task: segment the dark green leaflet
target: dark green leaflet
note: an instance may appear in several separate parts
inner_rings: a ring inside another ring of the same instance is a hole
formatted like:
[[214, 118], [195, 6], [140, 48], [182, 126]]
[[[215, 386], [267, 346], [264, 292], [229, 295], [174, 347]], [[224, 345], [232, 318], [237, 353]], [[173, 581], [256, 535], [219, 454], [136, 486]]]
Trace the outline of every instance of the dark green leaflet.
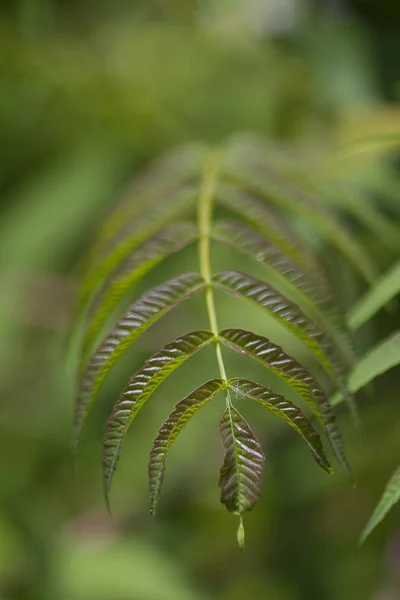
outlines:
[[81, 378], [75, 413], [75, 443], [78, 443], [85, 422], [91, 407], [104, 379], [122, 353], [149, 327], [183, 300], [200, 291], [204, 286], [202, 278], [196, 274], [186, 274], [171, 280], [153, 289], [132, 305], [113, 330], [104, 340], [91, 358]]
[[315, 317], [319, 324], [327, 326], [335, 337], [339, 348], [345, 352], [350, 363], [353, 363], [355, 354], [353, 342], [349, 333], [346, 329], [344, 317], [341, 317], [333, 301], [326, 281], [321, 283], [322, 274], [319, 270], [312, 269], [304, 270], [275, 244], [268, 240], [256, 230], [242, 223], [231, 220], [216, 221], [212, 230], [212, 237], [219, 242], [230, 245], [248, 256], [265, 265], [277, 278], [286, 292], [294, 296], [296, 300], [310, 311]]
[[163, 202], [158, 204], [157, 211], [151, 210], [141, 213], [139, 217], [135, 218], [133, 223], [127, 223], [116, 238], [114, 238], [91, 260], [89, 268], [83, 280], [80, 302], [81, 310], [101, 284], [126, 257], [131, 252], [169, 223], [180, 218], [187, 212], [194, 209], [197, 190], [190, 187], [178, 191]]
[[225, 329], [219, 333], [219, 339], [223, 344], [232, 349], [245, 354], [257, 360], [271, 370], [297, 392], [302, 399], [312, 410], [315, 415], [323, 424], [333, 450], [337, 458], [346, 471], [351, 473], [346, 458], [341, 434], [336, 421], [335, 416], [329, 401], [323, 389], [315, 378], [300, 364], [293, 358], [284, 352], [282, 348], [274, 344], [265, 337], [240, 329]]
[[264, 465], [264, 456], [260, 444], [255, 437], [246, 421], [234, 407], [230, 406], [223, 413], [219, 425], [219, 431], [225, 451], [224, 461], [220, 471], [219, 485], [221, 490], [221, 501], [231, 513], [241, 515], [246, 511], [251, 510], [259, 500], [262, 489], [262, 480]]
[[213, 334], [208, 331], [195, 331], [181, 336], [167, 345], [160, 351], [153, 355], [132, 378], [116, 403], [108, 420], [103, 445], [103, 475], [105, 491], [107, 497], [122, 445], [130, 425], [143, 405], [161, 383], [182, 364], [194, 354], [207, 345], [213, 340]]
[[243, 379], [232, 379], [228, 382], [233, 393], [252, 399], [270, 410], [285, 421], [300, 434], [307, 444], [316, 462], [325, 470], [329, 473], [333, 473], [331, 467], [326, 457], [321, 440], [318, 434], [302, 411], [281, 395], [277, 394], [271, 389], [250, 381]]
[[199, 387], [178, 403], [173, 411], [168, 418], [163, 424], [153, 444], [149, 459], [148, 473], [149, 477], [150, 509], [151, 515], [155, 514], [160, 495], [165, 472], [165, 464], [168, 451], [184, 426], [198, 410], [227, 387], [227, 382], [220, 379], [215, 379], [207, 382]]
[[156, 234], [134, 251], [94, 298], [91, 307], [83, 347], [83, 356], [85, 356], [96, 335], [104, 324], [108, 316], [118, 304], [119, 301], [130, 288], [142, 278], [145, 274], [171, 254], [178, 252], [197, 238], [196, 226], [189, 222], [178, 222], [165, 228]]
[[317, 324], [303, 314], [297, 305], [288, 300], [269, 285], [248, 275], [235, 271], [223, 271], [213, 276], [213, 281], [216, 286], [234, 296], [245, 298], [263, 309], [289, 330], [306, 345], [333, 379], [337, 378], [337, 374], [341, 375], [342, 371], [341, 361], [337, 360], [336, 351], [323, 331]]

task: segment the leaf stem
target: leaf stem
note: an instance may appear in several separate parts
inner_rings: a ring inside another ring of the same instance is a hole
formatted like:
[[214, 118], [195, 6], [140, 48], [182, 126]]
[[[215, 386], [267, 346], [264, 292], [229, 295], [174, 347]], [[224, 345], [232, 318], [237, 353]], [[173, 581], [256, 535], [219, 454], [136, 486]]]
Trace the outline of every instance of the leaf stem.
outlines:
[[[210, 241], [213, 201], [218, 171], [218, 157], [216, 153], [208, 155], [205, 164], [199, 197], [198, 208], [199, 248], [200, 273], [206, 284], [205, 297], [208, 316], [211, 330], [216, 338], [215, 342], [216, 354], [220, 375], [222, 380], [227, 381], [227, 376], [225, 368], [220, 344], [218, 340], [219, 329], [217, 319], [211, 277], [210, 254]], [[230, 402], [229, 393], [226, 396], [230, 408]]]

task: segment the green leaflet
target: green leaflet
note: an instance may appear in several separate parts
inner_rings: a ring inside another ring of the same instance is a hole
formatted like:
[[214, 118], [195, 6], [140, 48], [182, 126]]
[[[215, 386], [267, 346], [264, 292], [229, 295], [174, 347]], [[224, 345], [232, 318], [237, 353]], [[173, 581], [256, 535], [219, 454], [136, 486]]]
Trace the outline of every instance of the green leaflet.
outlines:
[[389, 271], [377, 280], [374, 284], [349, 312], [348, 317], [348, 322], [351, 329], [356, 330], [358, 329], [371, 318], [393, 298], [400, 293], [400, 262], [396, 262]]
[[189, 187], [178, 191], [157, 205], [157, 210], [149, 209], [138, 216], [131, 222], [126, 223], [121, 231], [106, 244], [102, 248], [101, 252], [96, 252], [96, 255], [91, 257], [86, 275], [83, 280], [80, 302], [81, 312], [91, 296], [116, 267], [126, 258], [128, 254], [169, 223], [181, 217], [193, 208], [197, 190]]
[[234, 393], [254, 400], [274, 413], [288, 423], [291, 427], [297, 431], [307, 444], [316, 462], [325, 470], [329, 473], [333, 472], [325, 454], [320, 437], [304, 413], [283, 396], [277, 394], [271, 389], [250, 381], [238, 378], [229, 380], [229, 385]]
[[376, 276], [376, 267], [368, 257], [365, 250], [343, 224], [336, 219], [335, 214], [324, 205], [311, 193], [305, 192], [295, 183], [266, 164], [260, 169], [245, 161], [238, 161], [231, 165], [227, 160], [224, 174], [230, 181], [256, 195], [283, 208], [288, 211], [299, 216], [308, 222], [319, 231], [335, 246], [340, 250], [367, 281], [372, 282]]
[[400, 466], [394, 473], [387, 484], [383, 494], [371, 517], [370, 518], [363, 531], [360, 538], [360, 544], [362, 544], [377, 525], [382, 521], [389, 511], [396, 503], [400, 501]]
[[173, 411], [163, 424], [153, 444], [149, 459], [148, 473], [149, 477], [150, 507], [150, 514], [155, 514], [160, 495], [165, 472], [165, 465], [167, 454], [170, 448], [181, 430], [194, 414], [210, 400], [216, 396], [228, 386], [227, 382], [220, 379], [214, 379], [203, 384], [178, 403]]
[[91, 263], [96, 261], [98, 256], [102, 256], [107, 248], [120, 238], [128, 222], [132, 226], [144, 207], [147, 212], [150, 208], [158, 211], [160, 198], [168, 199], [170, 195], [174, 195], [186, 185], [194, 177], [198, 175], [201, 162], [204, 151], [204, 147], [200, 144], [187, 144], [182, 147], [173, 149], [151, 164], [135, 181], [129, 188], [101, 229], [91, 249], [87, 262], [89, 269]]
[[265, 459], [260, 444], [252, 432], [248, 424], [233, 406], [229, 406], [224, 411], [219, 423], [219, 431], [225, 451], [225, 455], [220, 472], [219, 484], [221, 491], [221, 501], [231, 513], [241, 515], [246, 511], [251, 510], [259, 500], [262, 489], [262, 479]]
[[160, 351], [153, 355], [132, 378], [116, 403], [108, 420], [103, 445], [103, 476], [105, 491], [107, 498], [122, 445], [129, 427], [143, 405], [161, 383], [182, 364], [194, 354], [207, 345], [213, 340], [213, 333], [201, 330], [185, 334], [168, 344]]
[[[354, 393], [361, 389], [377, 377], [400, 363], [400, 330], [379, 343], [362, 358], [355, 367], [349, 376], [348, 385], [350, 391]], [[343, 399], [341, 395], [337, 394], [331, 399], [332, 405], [340, 403]]]
[[104, 340], [91, 358], [81, 378], [75, 412], [74, 429], [75, 444], [77, 444], [81, 435], [83, 427], [91, 407], [104, 379], [122, 353], [149, 327], [183, 300], [200, 291], [204, 286], [202, 278], [196, 274], [187, 274], [175, 278], [161, 285], [154, 288], [132, 305], [113, 330]]
[[235, 271], [223, 271], [213, 276], [213, 283], [219, 288], [234, 296], [242, 297], [261, 307], [305, 344], [333, 379], [342, 379], [342, 366], [341, 361], [337, 359], [336, 351], [323, 331], [310, 319], [303, 314], [296, 304], [284, 297], [269, 285], [248, 275]]
[[145, 274], [171, 254], [176, 253], [195, 240], [197, 236], [195, 225], [189, 222], [177, 223], [166, 227], [148, 240], [129, 257], [93, 299], [83, 345], [83, 356], [85, 356], [94, 338], [106, 321], [108, 316], [118, 304], [119, 301], [130, 288], [142, 278]]
[[268, 239], [272, 241], [277, 246], [300, 265], [304, 267], [309, 266], [312, 260], [310, 252], [304, 246], [301, 240], [280, 216], [270, 207], [266, 203], [250, 194], [227, 183], [220, 183], [217, 188], [215, 201], [238, 214], [255, 227]]
[[213, 239], [233, 247], [266, 266], [272, 272], [286, 292], [294, 296], [297, 302], [307, 308], [315, 317], [318, 323], [327, 327], [335, 337], [339, 348], [346, 354], [348, 363], [353, 364], [355, 353], [353, 341], [345, 327], [344, 320], [332, 299], [329, 287], [323, 275], [316, 270], [304, 270], [278, 247], [252, 228], [239, 222], [228, 220], [215, 222], [212, 232]]
[[233, 350], [243, 353], [255, 359], [275, 373], [281, 379], [297, 392], [300, 397], [312, 410], [315, 415], [323, 424], [332, 448], [339, 462], [347, 472], [351, 472], [345, 455], [342, 437], [329, 401], [324, 391], [316, 379], [301, 365], [293, 358], [284, 352], [282, 348], [274, 344], [265, 337], [240, 329], [225, 329], [219, 333], [219, 338], [222, 343]]

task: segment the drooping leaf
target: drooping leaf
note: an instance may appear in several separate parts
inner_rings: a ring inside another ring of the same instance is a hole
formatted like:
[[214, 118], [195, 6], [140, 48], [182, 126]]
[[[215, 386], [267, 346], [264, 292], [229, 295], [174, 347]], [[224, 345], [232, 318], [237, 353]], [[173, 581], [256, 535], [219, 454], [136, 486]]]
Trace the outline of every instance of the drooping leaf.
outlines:
[[186, 274], [173, 279], [151, 290], [134, 303], [118, 323], [112, 332], [105, 338], [89, 361], [87, 366], [81, 378], [75, 412], [75, 443], [78, 442], [86, 419], [95, 398], [106, 376], [122, 353], [149, 327], [183, 300], [200, 291], [204, 285], [201, 277], [196, 274]]
[[233, 406], [229, 406], [224, 411], [219, 423], [219, 431], [225, 451], [224, 461], [220, 471], [219, 485], [221, 490], [221, 501], [231, 513], [241, 515], [246, 511], [251, 510], [259, 500], [262, 489], [262, 479], [265, 459], [260, 445], [247, 423], [240, 414]]
[[132, 378], [116, 403], [108, 420], [103, 445], [103, 475], [105, 491], [107, 497], [122, 445], [129, 427], [143, 405], [161, 383], [181, 365], [194, 354], [207, 345], [213, 340], [213, 333], [201, 330], [185, 334], [168, 344], [161, 350], [148, 359], [141, 369]]
[[228, 244], [267, 267], [277, 279], [283, 291], [294, 297], [297, 302], [311, 313], [320, 325], [327, 327], [335, 338], [340, 350], [345, 354], [348, 362], [353, 365], [355, 355], [354, 344], [345, 326], [345, 322], [331, 296], [328, 285], [325, 281], [321, 282], [322, 273], [315, 276], [316, 269], [305, 270], [283, 252], [280, 248], [260, 234], [254, 229], [244, 224], [229, 220], [215, 222], [212, 232], [212, 238], [224, 244]]
[[284, 352], [282, 348], [274, 344], [265, 337], [240, 329], [225, 329], [219, 333], [219, 339], [223, 344], [232, 349], [245, 354], [255, 359], [268, 368], [282, 380], [297, 392], [300, 397], [312, 410], [314, 414], [323, 424], [332, 448], [337, 458], [345, 470], [350, 474], [350, 469], [346, 459], [342, 437], [329, 401], [323, 389], [315, 378], [301, 365], [293, 358]]
[[270, 240], [280, 248], [285, 253], [303, 267], [310, 265], [311, 256], [309, 251], [305, 248], [300, 239], [281, 217], [269, 206], [261, 200], [255, 197], [250, 193], [244, 191], [228, 183], [220, 183], [217, 188], [215, 201], [219, 204], [224, 206], [239, 215], [256, 228], [263, 234], [266, 239]]
[[335, 214], [322, 202], [310, 192], [306, 192], [290, 178], [284, 176], [266, 162], [262, 167], [252, 164], [244, 154], [240, 159], [237, 155], [234, 159], [227, 156], [224, 167], [224, 173], [228, 180], [267, 201], [273, 203], [291, 213], [299, 216], [309, 223], [337, 248], [353, 265], [367, 281], [372, 282], [376, 276], [376, 268], [365, 249], [360, 245], [352, 234], [347, 229], [344, 223], [338, 221]]
[[131, 222], [126, 223], [117, 237], [113, 237], [89, 262], [87, 273], [83, 279], [80, 301], [81, 311], [89, 299], [102, 283], [112, 272], [134, 249], [138, 247], [149, 238], [171, 222], [184, 216], [188, 212], [194, 209], [197, 190], [193, 187], [187, 187], [166, 198], [157, 204], [157, 210], [151, 209], [145, 210]]
[[234, 296], [242, 297], [263, 309], [291, 332], [307, 346], [320, 363], [333, 379], [337, 379], [342, 376], [343, 367], [334, 347], [322, 329], [310, 319], [304, 315], [298, 306], [280, 294], [268, 284], [243, 273], [235, 271], [223, 271], [213, 276], [213, 281], [216, 286]]
[[230, 388], [234, 394], [252, 399], [270, 410], [290, 425], [305, 441], [317, 463], [328, 473], [332, 473], [332, 469], [325, 454], [320, 437], [310, 422], [301, 410], [288, 400], [282, 396], [275, 393], [272, 389], [244, 379], [237, 378], [229, 380], [229, 384]]
[[207, 382], [199, 387], [178, 403], [173, 411], [162, 426], [155, 440], [150, 454], [148, 471], [149, 477], [150, 507], [150, 513], [154, 516], [160, 496], [162, 484], [164, 479], [166, 458], [169, 450], [181, 430], [193, 415], [209, 401], [223, 391], [227, 386], [227, 382], [221, 379], [215, 379]]
[[86, 333], [83, 344], [83, 355], [85, 355], [94, 338], [104, 324], [110, 314], [127, 291], [136, 283], [150, 270], [170, 255], [181, 250], [196, 239], [197, 235], [195, 225], [189, 222], [178, 222], [167, 227], [152, 237], [135, 251], [128, 258], [95, 297], [93, 301], [87, 325]]
[[393, 506], [400, 501], [400, 466], [393, 474], [386, 486], [386, 487], [380, 500], [368, 522], [364, 529], [360, 538], [360, 544], [362, 544], [370, 534], [375, 527], [381, 522]]
[[378, 279], [375, 283], [350, 311], [348, 315], [348, 323], [352, 330], [357, 330], [372, 317], [391, 300], [400, 293], [400, 262], [397, 262], [388, 272]]
[[[400, 331], [398, 331], [379, 343], [366, 354], [357, 364], [349, 376], [348, 385], [350, 391], [354, 393], [364, 387], [378, 376], [392, 368], [400, 364]], [[332, 404], [337, 404], [344, 399], [340, 394], [336, 394], [331, 400]]]

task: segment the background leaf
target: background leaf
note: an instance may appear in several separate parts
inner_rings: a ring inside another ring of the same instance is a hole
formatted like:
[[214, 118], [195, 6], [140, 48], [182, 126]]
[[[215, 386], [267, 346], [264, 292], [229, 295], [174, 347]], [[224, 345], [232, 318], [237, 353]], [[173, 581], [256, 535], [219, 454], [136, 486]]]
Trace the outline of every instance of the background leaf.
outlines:
[[360, 538], [360, 543], [362, 544], [370, 534], [375, 527], [380, 523], [389, 511], [400, 499], [400, 466], [392, 476], [387, 484], [383, 494], [370, 519], [364, 529]]
[[352, 330], [357, 330], [370, 319], [393, 298], [400, 293], [400, 262], [397, 262], [387, 273], [380, 277], [366, 293], [352, 308], [348, 314], [348, 324]]

